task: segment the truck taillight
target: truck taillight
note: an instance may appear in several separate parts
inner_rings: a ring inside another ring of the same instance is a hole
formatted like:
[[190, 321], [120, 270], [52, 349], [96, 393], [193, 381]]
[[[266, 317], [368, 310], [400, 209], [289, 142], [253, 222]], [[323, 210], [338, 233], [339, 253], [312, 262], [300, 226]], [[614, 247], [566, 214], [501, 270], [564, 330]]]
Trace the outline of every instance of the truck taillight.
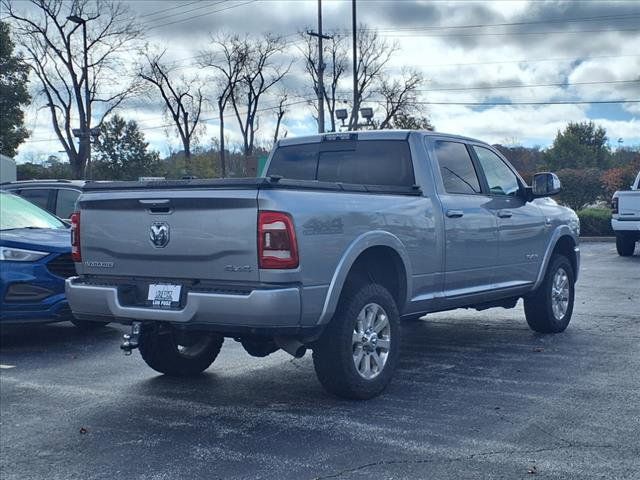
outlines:
[[258, 215], [258, 258], [260, 268], [267, 269], [290, 269], [297, 268], [299, 263], [296, 237], [291, 217], [285, 213], [269, 211], [260, 211]]
[[619, 212], [619, 198], [617, 197], [613, 197], [612, 200], [611, 204], [612, 214], [618, 214]]
[[73, 262], [81, 262], [82, 260], [81, 256], [80, 237], [80, 212], [75, 212], [70, 216], [71, 224], [71, 256]]

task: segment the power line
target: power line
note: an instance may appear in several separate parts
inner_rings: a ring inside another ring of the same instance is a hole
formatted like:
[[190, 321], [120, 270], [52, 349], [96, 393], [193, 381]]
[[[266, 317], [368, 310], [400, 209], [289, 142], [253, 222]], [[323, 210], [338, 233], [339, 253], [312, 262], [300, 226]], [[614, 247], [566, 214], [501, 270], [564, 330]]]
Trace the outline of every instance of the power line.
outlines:
[[[256, 2], [258, 0], [249, 0], [242, 3], [231, 5], [230, 6], [199, 15], [198, 18], [200, 18], [239, 7]], [[195, 17], [191, 16], [187, 18], [179, 19], [174, 21], [152, 26], [147, 29], [150, 30], [167, 26], [179, 23], [193, 19]]]
[[441, 102], [419, 101], [412, 102], [412, 104], [429, 105], [443, 105], [466, 106], [509, 106], [532, 105], [568, 105], [591, 104], [617, 104], [640, 103], [640, 99], [636, 99], [634, 100], [620, 100], [598, 101], [555, 101], [533, 102]]
[[595, 59], [608, 58], [640, 57], [638, 54], [628, 54], [624, 55], [607, 55], [584, 57], [569, 57], [557, 58], [535, 59], [525, 59], [502, 61], [473, 62], [463, 63], [432, 64], [414, 64], [411, 66], [430, 67], [466, 66], [473, 65], [483, 65], [498, 64], [521, 63], [552, 62], [558, 61], [583, 61]]
[[[214, 3], [210, 3], [202, 4], [205, 2], [194, 2], [196, 3], [200, 3], [200, 6], [187, 10], [180, 11], [176, 13], [171, 14], [162, 16], [157, 18], [153, 18], [148, 21], [142, 23], [147, 25], [151, 23], [158, 22], [166, 19], [173, 18], [177, 15], [182, 15], [190, 13], [196, 11], [213, 7], [226, 2], [230, 0], [219, 0]], [[174, 7], [174, 8], [185, 7], [191, 4], [185, 4]], [[193, 16], [189, 17], [192, 18]]]
[[562, 19], [558, 18], [545, 20], [487, 24], [457, 25], [458, 26], [430, 26], [408, 27], [369, 28], [359, 29], [362, 31], [408, 31], [431, 30], [448, 30], [459, 29], [480, 28], [493, 27], [514, 26], [531, 25], [555, 23], [592, 22], [590, 21], [619, 20], [625, 20], [639, 17], [640, 13], [633, 13], [625, 15], [612, 15], [593, 17], [589, 17]]
[[382, 33], [381, 36], [401, 38], [420, 37], [446, 38], [447, 37], [466, 37], [489, 36], [514, 36], [563, 34], [599, 33], [608, 32], [635, 32], [640, 31], [638, 28], [631, 28], [627, 29], [606, 29], [584, 30], [571, 30], [555, 31], [533, 32], [501, 32], [497, 33], [485, 32], [481, 32], [469, 34], [425, 34], [421, 33], [405, 34], [396, 34]]
[[201, 0], [192, 0], [192, 1], [185, 3], [181, 3], [172, 7], [168, 7], [154, 12], [147, 15], [153, 16], [169, 11], [186, 7], [187, 6], [198, 3], [202, 3]]
[[635, 79], [633, 80], [599, 81], [564, 83], [529, 84], [509, 85], [495, 85], [491, 86], [469, 87], [436, 88], [432, 89], [418, 89], [415, 91], [422, 92], [453, 91], [482, 90], [504, 89], [515, 88], [551, 87], [564, 87], [584, 85], [611, 84], [639, 83], [640, 79]]

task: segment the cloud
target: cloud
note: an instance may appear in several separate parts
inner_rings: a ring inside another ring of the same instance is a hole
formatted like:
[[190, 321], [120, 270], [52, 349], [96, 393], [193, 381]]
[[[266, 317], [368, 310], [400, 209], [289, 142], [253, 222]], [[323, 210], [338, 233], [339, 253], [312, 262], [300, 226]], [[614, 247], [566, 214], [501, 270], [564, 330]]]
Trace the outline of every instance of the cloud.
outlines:
[[[556, 101], [640, 99], [640, 82], [626, 82], [640, 79], [640, 5], [635, 2], [496, 1], [478, 2], [439, 2], [402, 0], [358, 2], [358, 21], [378, 30], [391, 42], [397, 41], [399, 49], [389, 65], [388, 76], [399, 75], [402, 68], [411, 67], [421, 71], [427, 80], [420, 95], [423, 102], [484, 102], [498, 98], [507, 102], [552, 102]], [[208, 45], [210, 32], [227, 31], [254, 34], [269, 32], [285, 35], [290, 44], [282, 60], [293, 63], [291, 71], [283, 84], [290, 93], [289, 102], [293, 103], [283, 121], [289, 135], [303, 135], [315, 132], [314, 110], [303, 102], [314, 95], [296, 44], [300, 40], [296, 32], [316, 28], [317, 1], [258, 1], [248, 4], [241, 0], [222, 3], [211, 1], [191, 4], [158, 0], [131, 2], [130, 7], [147, 29], [147, 41], [150, 47], [166, 51], [166, 60], [177, 67], [172, 73], [189, 78], [199, 77], [210, 99], [216, 99], [216, 87], [212, 72], [198, 66], [198, 57]], [[439, 130], [470, 135], [493, 143], [516, 137], [524, 145], [549, 145], [556, 133], [570, 121], [593, 120], [606, 127], [610, 137], [623, 137], [626, 145], [640, 143], [640, 104], [628, 104], [600, 109], [589, 105], [520, 105], [479, 108], [456, 105], [426, 105], [425, 110]], [[141, 96], [128, 101], [119, 112], [123, 117], [138, 121], [152, 147], [164, 152], [180, 146], [168, 123], [160, 101]], [[48, 111], [32, 107], [27, 113], [27, 126], [33, 130], [32, 141], [20, 147], [20, 157], [29, 152], [57, 152], [60, 148], [52, 131]], [[326, 0], [323, 4], [324, 31], [349, 33], [351, 21], [351, 3]], [[206, 120], [201, 142], [208, 142], [219, 133], [215, 102], [210, 103], [203, 115]], [[259, 136], [267, 143], [276, 124], [273, 111], [261, 112]], [[225, 133], [232, 142], [238, 142], [240, 137], [235, 118], [229, 109]], [[351, 99], [350, 64], [341, 83], [340, 99]], [[276, 105], [276, 96], [268, 94], [261, 103], [261, 108]], [[479, 28], [449, 28], [463, 25], [495, 25]], [[130, 68], [135, 61], [135, 51], [126, 60]]]

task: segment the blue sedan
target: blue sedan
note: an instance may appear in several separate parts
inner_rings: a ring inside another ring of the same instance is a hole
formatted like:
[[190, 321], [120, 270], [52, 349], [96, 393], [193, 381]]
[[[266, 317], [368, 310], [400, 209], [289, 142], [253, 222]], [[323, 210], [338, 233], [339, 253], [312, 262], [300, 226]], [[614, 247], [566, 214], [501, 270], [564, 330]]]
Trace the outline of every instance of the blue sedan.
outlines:
[[66, 224], [46, 211], [19, 197], [5, 192], [0, 193], [0, 324], [48, 323], [69, 320], [81, 328], [89, 327], [93, 322], [80, 322], [73, 318], [65, 297], [64, 286], [65, 279], [76, 274], [71, 257], [70, 232]]

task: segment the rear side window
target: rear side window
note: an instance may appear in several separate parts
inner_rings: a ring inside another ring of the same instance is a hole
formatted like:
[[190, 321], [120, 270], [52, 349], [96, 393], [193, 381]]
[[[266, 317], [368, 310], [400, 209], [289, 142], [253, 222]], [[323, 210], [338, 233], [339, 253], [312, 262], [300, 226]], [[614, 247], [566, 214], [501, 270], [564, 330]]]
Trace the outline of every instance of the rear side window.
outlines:
[[49, 189], [22, 189], [19, 193], [20, 196], [28, 200], [34, 204], [46, 210], [49, 210], [49, 197], [51, 190]]
[[56, 214], [60, 218], [65, 219], [69, 219], [71, 215], [74, 211], [75, 203], [79, 195], [79, 192], [75, 190], [65, 189], [60, 189], [57, 191]]
[[397, 186], [413, 186], [415, 182], [409, 144], [403, 140], [363, 140], [359, 141], [332, 142], [328, 141], [312, 144], [284, 146], [277, 149], [272, 158], [268, 175], [281, 175], [283, 178], [370, 185]]
[[435, 141], [436, 156], [446, 192], [454, 194], [479, 194], [481, 190], [477, 174], [470, 156], [465, 145], [459, 142], [441, 141]]

